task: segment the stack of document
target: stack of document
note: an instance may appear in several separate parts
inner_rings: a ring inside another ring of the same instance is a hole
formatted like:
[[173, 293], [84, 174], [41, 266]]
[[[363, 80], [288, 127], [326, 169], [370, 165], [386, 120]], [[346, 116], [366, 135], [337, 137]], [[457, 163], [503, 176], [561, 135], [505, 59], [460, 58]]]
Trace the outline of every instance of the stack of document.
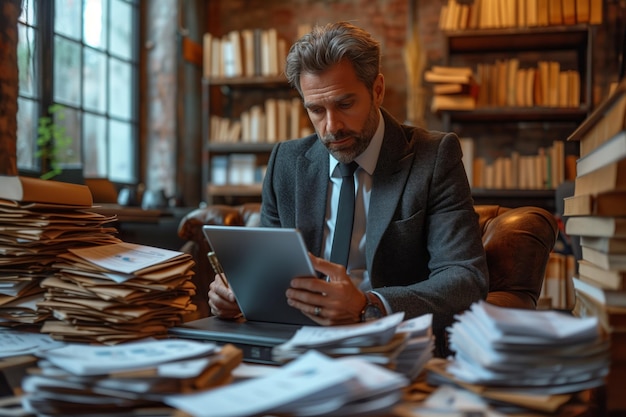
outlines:
[[23, 324], [37, 324], [49, 317], [49, 312], [38, 308], [37, 302], [43, 299], [43, 289], [39, 286], [42, 280], [56, 271], [53, 264], [59, 254], [64, 253], [70, 248], [117, 243], [121, 241], [114, 235], [118, 232], [114, 227], [106, 227], [116, 218], [90, 212], [91, 205], [69, 205], [46, 203], [28, 203], [0, 198], [0, 326], [13, 326]]
[[231, 382], [233, 369], [241, 363], [242, 351], [232, 345], [218, 346], [214, 344], [183, 340], [170, 339], [147, 341], [114, 346], [89, 346], [81, 344], [68, 344], [62, 347], [41, 352], [38, 367], [30, 369], [22, 384], [23, 395], [22, 404], [25, 410], [40, 415], [106, 415], [139, 413], [143, 410], [144, 415], [155, 415], [158, 408], [167, 408], [162, 399], [167, 395], [198, 392]]
[[58, 256], [54, 265], [58, 272], [42, 281], [41, 285], [46, 291], [44, 298], [38, 305], [52, 313], [54, 319], [46, 320], [40, 332], [51, 334], [56, 340], [105, 344], [114, 344], [149, 337], [165, 337], [169, 328], [183, 321], [184, 316], [197, 310], [191, 299], [197, 289], [191, 280], [194, 262], [190, 254], [147, 246], [123, 242], [115, 244], [72, 249]]
[[434, 337], [431, 330], [432, 320], [431, 314], [404, 321], [404, 312], [399, 312], [377, 320], [350, 325], [328, 326], [304, 326], [299, 329], [290, 340], [273, 348], [272, 353], [273, 359], [278, 362], [288, 362], [311, 350], [319, 351], [330, 357], [340, 357], [357, 356], [361, 359], [397, 371], [412, 380], [420, 373], [424, 365], [432, 356], [434, 344]]
[[402, 375], [370, 363], [358, 357], [331, 358], [316, 351], [311, 350], [287, 364], [264, 376], [195, 394], [166, 396], [166, 403], [195, 417], [238, 417], [262, 415], [315, 416], [383, 415], [401, 400], [403, 389], [410, 382]]
[[468, 310], [459, 316], [457, 321], [449, 328], [450, 347], [456, 355], [447, 367], [447, 372], [460, 381], [492, 387], [504, 387], [525, 393], [558, 394], [571, 393], [603, 385], [603, 377], [608, 373], [608, 345], [599, 332], [597, 318], [579, 318], [557, 311], [544, 310], [540, 311], [515, 309], [494, 306], [483, 301], [475, 304]]

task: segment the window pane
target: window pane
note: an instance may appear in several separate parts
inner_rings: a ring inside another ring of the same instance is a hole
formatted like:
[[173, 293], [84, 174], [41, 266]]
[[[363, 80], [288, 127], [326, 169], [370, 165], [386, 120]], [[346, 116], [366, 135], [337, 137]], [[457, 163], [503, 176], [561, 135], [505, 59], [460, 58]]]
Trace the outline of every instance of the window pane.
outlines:
[[108, 85], [109, 89], [109, 113], [113, 116], [125, 119], [130, 120], [132, 116], [131, 110], [132, 102], [132, 90], [135, 88], [131, 85], [132, 81], [132, 68], [130, 64], [114, 59], [110, 59], [110, 80]]
[[80, 84], [81, 80], [80, 51], [80, 47], [77, 43], [71, 42], [59, 37], [55, 37], [54, 70], [54, 100], [56, 101], [78, 106], [80, 103]]
[[84, 19], [84, 41], [87, 45], [99, 48], [106, 48], [107, 32], [107, 0], [85, 0]]
[[106, 55], [97, 51], [85, 47], [84, 51], [83, 74], [84, 78], [83, 83], [83, 104], [86, 109], [93, 110], [102, 113], [106, 112]]
[[81, 16], [81, 9], [82, 1], [78, 0], [55, 0], [55, 12], [54, 27], [56, 33], [61, 34], [79, 41], [81, 40], [81, 27], [82, 23]]
[[58, 157], [63, 167], [80, 167], [81, 163], [81, 126], [80, 121], [81, 115], [79, 111], [65, 107], [54, 114], [54, 122], [63, 130], [61, 131], [62, 141], [59, 145], [59, 152]]
[[19, 22], [25, 23], [32, 26], [36, 26], [36, 12], [35, 14], [36, 0], [22, 0], [22, 10], [21, 14], [19, 18]]
[[84, 134], [83, 138], [84, 148], [84, 168], [83, 172], [85, 177], [107, 177], [107, 158], [106, 129], [106, 118], [88, 113], [85, 113], [83, 117], [84, 124], [83, 129]]
[[110, 152], [112, 156], [109, 160], [109, 178], [113, 181], [125, 183], [133, 183], [136, 181], [133, 168], [134, 167], [135, 153], [134, 142], [132, 138], [131, 124], [111, 120], [109, 124], [110, 128], [109, 135]]
[[37, 84], [35, 78], [36, 71], [35, 66], [35, 41], [36, 31], [22, 24], [18, 24], [18, 47], [17, 51], [19, 74], [19, 93], [26, 96], [33, 97], [37, 95]]
[[111, 22], [110, 34], [111, 38], [110, 49], [111, 53], [125, 59], [132, 59], [132, 47], [133, 33], [132, 29], [133, 25], [133, 10], [131, 6], [120, 0], [111, 0], [111, 16], [116, 16]]
[[37, 170], [38, 168], [35, 158], [36, 147], [35, 147], [37, 131], [38, 117], [37, 102], [32, 100], [18, 98], [18, 106], [19, 110], [17, 116], [17, 164], [20, 169], [31, 170]]

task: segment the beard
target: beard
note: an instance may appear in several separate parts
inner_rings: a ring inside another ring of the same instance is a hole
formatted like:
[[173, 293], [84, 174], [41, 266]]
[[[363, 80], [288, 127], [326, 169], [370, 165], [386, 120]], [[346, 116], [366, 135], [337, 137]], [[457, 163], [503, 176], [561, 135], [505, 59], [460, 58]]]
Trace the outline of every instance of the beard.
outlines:
[[[346, 164], [351, 162], [366, 150], [370, 143], [378, 127], [378, 109], [372, 102], [368, 115], [360, 132], [349, 130], [340, 130], [334, 133], [330, 133], [321, 138], [322, 142], [333, 157], [342, 163]], [[332, 143], [350, 137], [354, 139], [353, 143], [349, 148], [334, 149], [331, 147]]]

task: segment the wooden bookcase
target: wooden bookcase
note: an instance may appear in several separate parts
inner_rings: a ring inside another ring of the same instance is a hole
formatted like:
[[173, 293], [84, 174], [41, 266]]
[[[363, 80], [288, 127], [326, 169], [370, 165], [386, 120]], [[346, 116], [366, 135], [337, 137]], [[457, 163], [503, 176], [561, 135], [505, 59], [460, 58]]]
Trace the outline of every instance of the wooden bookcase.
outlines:
[[[205, 201], [210, 204], [215, 203], [235, 204], [251, 201], [260, 201], [262, 176], [271, 151], [276, 142], [260, 136], [256, 141], [252, 141], [247, 137], [242, 136], [236, 142], [220, 142], [211, 137], [211, 116], [215, 115], [234, 120], [240, 117], [243, 111], [248, 110], [255, 105], [263, 106], [264, 101], [270, 98], [289, 100], [296, 98], [298, 93], [288, 84], [284, 76], [259, 76], [255, 77], [225, 77], [206, 79], [202, 80], [203, 128], [204, 148], [202, 158], [202, 180]], [[255, 180], [251, 183], [240, 184], [221, 181], [218, 184], [213, 176], [213, 165], [214, 157], [221, 156], [231, 158], [237, 155], [245, 155], [255, 159]]]
[[[452, 66], [469, 66], [476, 69], [479, 63], [493, 62], [499, 59], [517, 58], [521, 65], [530, 66], [542, 60], [552, 60], [561, 62], [561, 68], [577, 70], [580, 75], [580, 106], [571, 108], [538, 106], [528, 107], [481, 107], [468, 111], [439, 111], [445, 131], [454, 131], [460, 136], [474, 139], [476, 156], [495, 158], [513, 150], [528, 154], [543, 146], [547, 147], [556, 140], [563, 142], [590, 113], [592, 105], [593, 67], [592, 51], [594, 27], [589, 25], [539, 27], [450, 31], [445, 32], [445, 64]], [[473, 193], [477, 204], [496, 203], [512, 206], [532, 204], [554, 211], [554, 189], [510, 189], [506, 188], [486, 189], [476, 188]], [[571, 155], [579, 154], [575, 144], [565, 142], [565, 153]]]

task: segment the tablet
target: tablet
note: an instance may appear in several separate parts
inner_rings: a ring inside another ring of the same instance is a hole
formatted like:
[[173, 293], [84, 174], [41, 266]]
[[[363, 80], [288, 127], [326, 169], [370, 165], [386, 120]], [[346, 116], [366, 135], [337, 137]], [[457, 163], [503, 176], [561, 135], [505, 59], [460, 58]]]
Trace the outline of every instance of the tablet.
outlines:
[[307, 249], [301, 235], [297, 229], [289, 228], [279, 228], [207, 225], [202, 227], [205, 237], [217, 256], [238, 304], [246, 320], [287, 324], [316, 325], [314, 321], [310, 319], [299, 310], [288, 305], [285, 293], [290, 286], [291, 279], [297, 276], [317, 276], [309, 257]]

